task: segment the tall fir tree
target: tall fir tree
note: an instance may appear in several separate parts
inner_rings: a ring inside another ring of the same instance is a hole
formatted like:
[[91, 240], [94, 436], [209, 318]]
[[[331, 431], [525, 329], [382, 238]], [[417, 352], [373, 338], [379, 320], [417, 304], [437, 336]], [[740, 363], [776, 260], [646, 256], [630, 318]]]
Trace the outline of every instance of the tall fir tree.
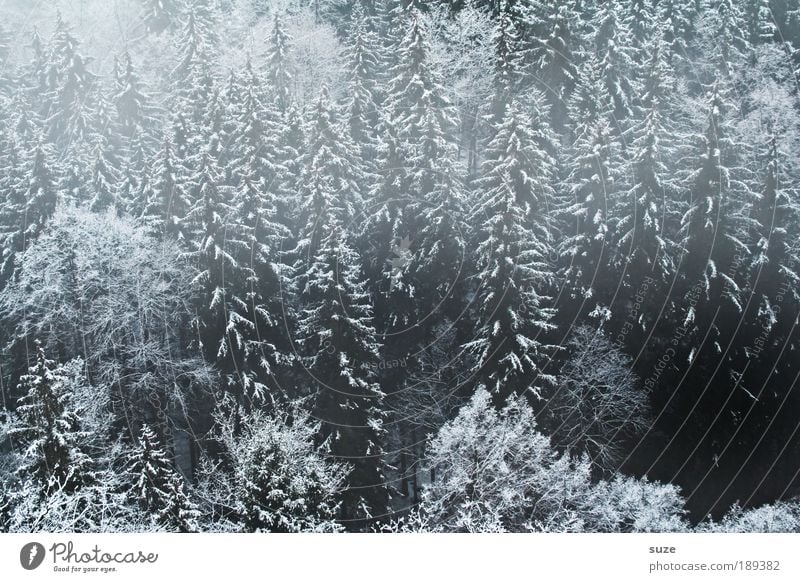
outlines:
[[16, 254], [26, 248], [24, 212], [27, 205], [25, 197], [27, 192], [26, 182], [27, 178], [24, 154], [13, 134], [6, 129], [3, 135], [3, 152], [0, 156], [0, 165], [7, 169], [0, 179], [0, 237], [0, 289], [5, 283], [14, 273]]
[[119, 200], [123, 209], [132, 216], [137, 218], [141, 217], [147, 205], [147, 197], [149, 190], [149, 177], [148, 164], [152, 155], [151, 150], [142, 132], [136, 132], [127, 142], [125, 149], [125, 155], [122, 161], [119, 182]]
[[347, 48], [348, 90], [346, 109], [348, 128], [352, 141], [358, 146], [360, 155], [365, 165], [374, 167], [377, 160], [377, 141], [376, 130], [379, 120], [379, 106], [378, 83], [381, 71], [381, 58], [377, 35], [369, 29], [369, 22], [363, 11], [359, 8], [354, 12], [350, 43]]
[[301, 200], [298, 228], [298, 242], [296, 250], [301, 260], [311, 260], [318, 250], [324, 229], [329, 225], [349, 226], [356, 217], [363, 199], [362, 194], [365, 178], [356, 150], [347, 132], [343, 129], [326, 88], [324, 87], [311, 115], [306, 132], [306, 141], [302, 161], [303, 165], [300, 176], [299, 193]]
[[665, 28], [664, 35], [670, 50], [670, 61], [673, 67], [683, 73], [687, 72], [696, 53], [696, 41], [698, 33], [698, 24], [699, 14], [698, 5], [695, 0], [662, 0], [657, 5], [657, 17], [663, 24]]
[[373, 322], [368, 294], [361, 276], [358, 255], [348, 243], [344, 229], [335, 224], [327, 224], [319, 247], [308, 270], [307, 280], [301, 291], [302, 310], [300, 314], [298, 333], [300, 344], [307, 357], [305, 366], [314, 383], [313, 415], [322, 422], [320, 438], [328, 443], [333, 458], [349, 463], [352, 467], [342, 499], [340, 518], [344, 526], [352, 530], [364, 529], [387, 515], [389, 499], [384, 476], [382, 409], [383, 394], [375, 378], [380, 348]]
[[282, 376], [292, 363], [290, 345], [286, 330], [292, 314], [288, 308], [289, 283], [285, 267], [282, 263], [282, 250], [290, 232], [276, 220], [276, 203], [271, 189], [253, 168], [243, 170], [230, 204], [229, 235], [225, 241], [225, 249], [231, 256], [232, 261], [226, 275], [225, 310], [227, 321], [224, 335], [220, 340], [217, 355], [218, 365], [227, 375], [228, 386], [233, 390], [240, 404], [247, 409], [253, 402], [274, 401], [288, 397], [281, 385]]
[[673, 238], [678, 210], [675, 203], [679, 198], [679, 185], [671, 169], [681, 154], [678, 141], [680, 116], [677, 96], [678, 90], [673, 81], [675, 76], [669, 61], [668, 47], [661, 34], [656, 33], [645, 44], [645, 50], [650, 56], [643, 70], [643, 91], [631, 129], [630, 150], [632, 169], [630, 189], [616, 198], [612, 209], [616, 244], [619, 250], [612, 259], [617, 273], [624, 277], [626, 286], [632, 289], [638, 288], [642, 276], [653, 277], [665, 283], [674, 275], [675, 263], [674, 259], [675, 251]]
[[759, 174], [760, 187], [754, 201], [752, 214], [757, 223], [750, 256], [753, 300], [748, 321], [758, 322], [760, 329], [772, 330], [773, 326], [781, 327], [777, 335], [784, 341], [788, 335], [788, 330], [797, 318], [800, 296], [796, 290], [799, 279], [797, 249], [790, 241], [796, 229], [799, 207], [790, 194], [791, 175], [786, 156], [780, 145], [780, 136], [773, 134], [768, 137], [765, 148], [766, 168]]
[[266, 92], [261, 79], [248, 58], [243, 73], [238, 77], [236, 106], [233, 110], [231, 126], [228, 132], [229, 168], [235, 183], [239, 181], [243, 175], [253, 172], [273, 191], [277, 190], [280, 173], [278, 158], [278, 136], [281, 125], [278, 123], [276, 110], [267, 105]]
[[579, 5], [576, 0], [568, 0], [559, 3], [538, 1], [523, 6], [526, 29], [526, 37], [523, 45], [525, 78], [531, 80], [540, 91], [544, 92], [551, 109], [551, 118], [554, 129], [564, 129], [568, 116], [566, 105], [577, 81], [577, 52], [581, 31]]
[[[730, 98], [730, 88], [717, 80], [707, 93], [707, 127], [698, 141], [696, 153], [697, 165], [687, 177], [690, 199], [688, 207], [682, 218], [680, 231], [681, 243], [686, 254], [683, 273], [687, 289], [699, 282], [706, 300], [716, 304], [731, 303], [738, 312], [741, 308], [741, 290], [738, 281], [740, 262], [736, 256], [748, 253], [747, 233], [753, 222], [748, 211], [751, 202], [749, 188], [743, 180], [739, 148], [734, 139], [732, 124], [734, 105]], [[687, 321], [692, 322], [699, 314], [696, 306], [687, 309]]]
[[187, 234], [188, 258], [196, 266], [197, 274], [194, 279], [197, 297], [196, 318], [196, 339], [206, 361], [220, 364], [226, 372], [230, 371], [224, 357], [228, 346], [226, 342], [227, 310], [230, 299], [229, 279], [235, 281], [241, 268], [233, 254], [239, 248], [245, 246], [240, 226], [228, 222], [232, 212], [230, 189], [222, 183], [222, 175], [211, 146], [207, 146], [195, 159], [197, 170], [190, 180], [192, 206], [181, 222]]
[[743, 8], [740, 3], [733, 0], [711, 0], [708, 5], [706, 18], [704, 22], [703, 34], [713, 56], [714, 70], [708, 73], [716, 76], [716, 71], [729, 78], [733, 78], [750, 48], [747, 25]]
[[481, 197], [472, 217], [480, 232], [477, 256], [479, 270], [476, 303], [476, 338], [466, 345], [476, 356], [474, 371], [477, 380], [493, 393], [496, 403], [500, 405], [512, 394], [524, 394], [534, 398], [542, 397], [544, 389], [555, 380], [545, 366], [553, 351], [547, 339], [554, 327], [551, 321], [554, 314], [546, 294], [554, 280], [554, 273], [549, 263], [551, 234], [545, 218], [551, 194], [551, 176], [547, 175], [547, 156], [538, 146], [517, 103], [512, 101], [488, 149], [479, 186]]
[[[494, 63], [492, 95], [492, 101], [489, 107], [492, 123], [499, 123], [504, 115], [506, 106], [517, 94], [522, 79], [523, 55], [523, 47], [519, 29], [518, 16], [510, 7], [515, 3], [505, 2], [496, 23], [494, 33]], [[531, 54], [530, 59], [536, 58]]]
[[94, 162], [92, 172], [93, 195], [89, 204], [91, 209], [95, 211], [104, 211], [111, 208], [119, 212], [123, 210], [118, 194], [119, 173], [109, 158], [109, 147], [106, 140], [100, 136], [97, 140], [93, 153]]
[[122, 56], [120, 63], [121, 69], [113, 97], [113, 101], [116, 108], [119, 122], [121, 126], [121, 133], [126, 137], [131, 137], [137, 133], [150, 130], [155, 122], [156, 109], [152, 104], [145, 83], [141, 80], [134, 67], [130, 54], [126, 51]]
[[43, 96], [44, 101], [42, 112], [47, 137], [62, 148], [83, 140], [89, 131], [90, 120], [96, 95], [97, 76], [88, 70], [87, 66], [91, 59], [86, 58], [78, 52], [80, 42], [73, 36], [71, 28], [59, 13], [57, 19], [55, 31], [49, 45], [45, 77], [46, 81], [46, 91]]
[[770, 0], [755, 0], [745, 5], [745, 12], [748, 30], [748, 41], [753, 46], [773, 41], [776, 37], [778, 33], [778, 25], [770, 5]]
[[561, 183], [561, 200], [559, 214], [565, 219], [564, 234], [560, 241], [560, 250], [570, 299], [578, 302], [564, 312], [594, 313], [607, 317], [609, 289], [610, 235], [609, 213], [617, 192], [621, 187], [621, 146], [618, 135], [612, 127], [611, 109], [613, 102], [609, 97], [601, 64], [594, 57], [582, 64], [581, 81], [570, 104], [571, 116], [573, 120], [573, 140], [566, 154], [569, 171]]
[[425, 171], [413, 165], [424, 158], [423, 148], [431, 143], [422, 144], [426, 132], [434, 128], [441, 138], [450, 135], [453, 128], [457, 126], [454, 109], [436, 71], [432, 68], [429, 57], [430, 47], [422, 17], [417, 11], [409, 10], [407, 17], [407, 30], [398, 48], [397, 64], [391, 71], [392, 76], [387, 93], [386, 105], [397, 133], [407, 181], [405, 187], [411, 190], [414, 196], [422, 196], [420, 178], [424, 178]]
[[179, 88], [184, 88], [188, 79], [195, 75], [198, 67], [208, 60], [214, 58], [219, 40], [217, 34], [217, 16], [213, 0], [189, 0], [186, 5], [185, 13], [179, 38], [177, 39], [178, 63], [171, 75], [172, 82]]
[[82, 432], [79, 418], [72, 406], [68, 380], [62, 367], [47, 358], [41, 345], [37, 342], [35, 348], [35, 359], [27, 374], [21, 376], [19, 388], [24, 394], [17, 406], [18, 426], [11, 431], [11, 435], [26, 447], [17, 473], [22, 482], [21, 495], [30, 496], [43, 500], [56, 492], [71, 493], [92, 482], [95, 476], [92, 459], [86, 454], [83, 445], [87, 435]]
[[162, 145], [153, 158], [144, 198], [146, 202], [142, 217], [157, 232], [164, 236], [169, 236], [185, 242], [185, 236], [183, 220], [190, 209], [190, 200], [187, 188], [187, 172], [182, 160], [177, 156], [172, 136], [168, 134], [164, 136]]
[[291, 90], [293, 78], [289, 66], [289, 56], [291, 37], [287, 30], [280, 14], [276, 12], [274, 19], [273, 28], [269, 41], [269, 48], [266, 56], [267, 64], [267, 77], [269, 84], [269, 89], [273, 103], [281, 114], [285, 114], [291, 102]]
[[611, 111], [617, 124], [632, 116], [634, 102], [639, 91], [636, 76], [635, 62], [637, 58], [631, 27], [631, 16], [623, 8], [620, 0], [610, 0], [598, 4], [596, 11], [592, 15], [590, 25], [589, 49], [597, 60], [604, 80], [606, 92], [611, 100]]

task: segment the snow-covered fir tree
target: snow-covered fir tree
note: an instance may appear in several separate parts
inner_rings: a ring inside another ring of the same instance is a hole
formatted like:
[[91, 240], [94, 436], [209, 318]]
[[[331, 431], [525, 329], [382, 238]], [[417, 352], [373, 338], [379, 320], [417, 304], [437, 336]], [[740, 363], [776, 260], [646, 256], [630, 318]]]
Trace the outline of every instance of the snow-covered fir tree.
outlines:
[[[630, 150], [632, 169], [629, 192], [619, 195], [612, 209], [615, 235], [621, 250], [613, 259], [618, 273], [628, 281], [635, 280], [643, 275], [654, 276], [667, 281], [674, 272], [674, 242], [669, 235], [675, 223], [679, 186], [669, 164], [680, 155], [678, 140], [679, 122], [677, 89], [671, 82], [675, 75], [668, 61], [668, 49], [660, 34], [656, 34], [653, 40], [645, 46], [650, 56], [645, 67], [642, 97], [631, 129]], [[640, 283], [632, 282], [627, 284], [635, 288]]]
[[354, 13], [350, 44], [347, 55], [349, 72], [348, 101], [346, 107], [348, 127], [351, 139], [359, 148], [363, 163], [371, 165], [375, 163], [377, 155], [376, 130], [379, 118], [378, 104], [381, 97], [377, 94], [377, 82], [380, 76], [381, 58], [378, 44], [379, 40], [375, 32], [369, 29], [369, 22], [362, 9], [358, 6]]
[[136, 445], [130, 453], [128, 470], [131, 476], [132, 486], [130, 493], [133, 501], [139, 504], [142, 510], [154, 524], [167, 530], [185, 533], [197, 531], [197, 523], [198, 511], [186, 492], [182, 476], [176, 470], [151, 426], [143, 425]]
[[582, 66], [581, 82], [575, 92], [571, 106], [574, 140], [566, 152], [568, 173], [561, 186], [562, 203], [559, 212], [565, 219], [564, 235], [560, 242], [560, 250], [571, 297], [580, 298], [581, 305], [578, 309], [594, 312], [596, 307], [605, 308], [608, 300], [601, 292], [610, 290], [607, 268], [611, 252], [609, 215], [616, 193], [620, 189], [621, 165], [621, 143], [614, 128], [610, 102], [600, 62], [591, 57]]
[[17, 473], [21, 482], [19, 491], [15, 493], [15, 497], [22, 498], [30, 496], [42, 502], [49, 496], [59, 492], [71, 493], [92, 482], [95, 475], [92, 461], [81, 445], [86, 436], [81, 429], [80, 420], [72, 407], [69, 378], [62, 367], [46, 357], [43, 347], [38, 342], [35, 346], [34, 363], [25, 375], [20, 377], [20, 391], [24, 393], [15, 412], [18, 419], [16, 426], [10, 431], [10, 435], [25, 446]]
[[112, 98], [117, 111], [118, 120], [122, 126], [121, 133], [129, 137], [151, 128], [155, 122], [156, 108], [152, 103], [146, 87], [135, 69], [130, 53], [125, 52], [120, 60], [121, 73], [116, 81], [116, 88]]
[[[741, 179], [743, 170], [739, 164], [739, 148], [730, 129], [733, 104], [730, 97], [730, 88], [717, 81], [708, 90], [706, 101], [706, 129], [697, 141], [695, 152], [696, 166], [686, 178], [690, 194], [690, 203], [682, 218], [680, 231], [681, 243], [686, 254], [684, 275], [687, 289], [699, 282], [707, 300], [732, 304], [737, 312], [741, 309], [741, 293], [737, 255], [748, 254], [747, 233], [752, 221], [747, 212], [751, 200], [747, 184]], [[690, 322], [699, 314], [696, 308], [688, 307], [686, 320]]]
[[117, 191], [119, 181], [118, 172], [109, 158], [110, 149], [106, 140], [101, 137], [97, 141], [93, 152], [94, 164], [92, 170], [92, 183], [94, 195], [89, 204], [93, 211], [104, 211], [109, 208], [122, 211]]
[[457, 123], [454, 110], [445, 90], [441, 85], [436, 71], [432, 70], [429, 58], [429, 46], [423, 21], [420, 14], [412, 10], [406, 14], [407, 29], [397, 50], [397, 63], [391, 72], [392, 78], [389, 83], [386, 106], [396, 131], [405, 172], [405, 187], [411, 190], [413, 196], [424, 196], [425, 180], [430, 178], [430, 171], [425, 171], [424, 166], [432, 162], [425, 150], [432, 143], [424, 138], [432, 129], [435, 133], [433, 139], [445, 140]]
[[187, 183], [188, 179], [187, 172], [182, 159], [177, 155], [172, 136], [168, 134], [163, 137], [162, 145], [153, 157], [150, 166], [150, 174], [146, 180], [146, 190], [142, 198], [145, 203], [143, 211], [143, 219], [164, 236], [169, 236], [181, 239], [185, 238], [183, 220], [189, 210], [190, 201]]
[[278, 189], [281, 170], [278, 166], [279, 162], [278, 142], [280, 127], [276, 110], [268, 106], [266, 90], [260, 76], [254, 68], [252, 62], [248, 59], [235, 87], [237, 103], [232, 104], [232, 120], [227, 133], [225, 151], [230, 160], [228, 166], [235, 182], [251, 171], [274, 192]]
[[565, 106], [577, 81], [578, 73], [576, 66], [578, 60], [573, 53], [578, 48], [576, 41], [581, 31], [579, 27], [580, 19], [577, 2], [573, 0], [558, 3], [538, 2], [524, 5], [527, 34], [524, 45], [524, 61], [527, 74], [523, 78], [532, 80], [536, 87], [543, 92], [551, 106], [553, 125], [557, 128], [566, 123], [567, 112]]
[[480, 182], [481, 198], [471, 218], [479, 226], [477, 307], [476, 338], [466, 345], [477, 357], [474, 371], [481, 384], [494, 394], [498, 404], [511, 394], [525, 394], [540, 398], [543, 388], [554, 379], [546, 366], [552, 351], [547, 338], [554, 326], [550, 321], [554, 314], [547, 294], [554, 277], [553, 267], [548, 263], [551, 236], [546, 218], [552, 192], [547, 171], [549, 159], [536, 142], [517, 102], [511, 101], [489, 147]]
[[45, 132], [48, 138], [63, 147], [84, 139], [89, 128], [97, 78], [87, 67], [91, 59], [87, 59], [78, 52], [80, 44], [73, 34], [70, 26], [59, 12], [54, 33], [49, 43], [45, 76], [46, 84], [41, 113], [45, 123]]
[[187, 0], [180, 33], [177, 41], [178, 59], [177, 65], [171, 73], [171, 81], [183, 89], [181, 83], [196, 75], [198, 69], [207, 59], [211, 59], [215, 53], [218, 42], [216, 4], [213, 0]]
[[291, 37], [284, 26], [284, 22], [280, 15], [277, 11], [274, 18], [273, 29], [269, 41], [269, 48], [266, 56], [267, 70], [267, 77], [269, 84], [269, 91], [275, 106], [281, 114], [285, 113], [291, 102], [292, 75], [289, 66], [289, 53], [291, 49]]
[[[288, 533], [303, 532], [337, 532], [343, 529], [337, 521], [347, 467], [328, 458], [328, 447], [315, 442], [319, 426], [302, 410], [294, 409], [290, 412], [279, 409], [268, 415], [261, 411], [250, 413], [239, 420], [238, 413], [217, 416], [218, 438], [224, 449], [225, 460], [231, 470], [209, 462], [202, 467], [197, 493], [209, 510], [210, 529], [223, 531]], [[241, 424], [240, 432], [233, 428]]]
[[[343, 228], [336, 224], [325, 225], [320, 245], [307, 271], [307, 280], [300, 292], [302, 308], [298, 324], [298, 340], [306, 357], [304, 365], [312, 382], [313, 415], [322, 422], [318, 437], [329, 446], [333, 457], [352, 466], [342, 498], [339, 516], [343, 525], [350, 529], [363, 528], [385, 515], [388, 509], [388, 493], [384, 478], [382, 407], [383, 394], [376, 377], [380, 345], [372, 321], [372, 311], [365, 285], [361, 279], [359, 258], [348, 242]], [[321, 322], [328, 322], [327, 327], [321, 327]]]
[[311, 114], [305, 134], [306, 139], [299, 184], [300, 208], [298, 220], [298, 242], [296, 250], [301, 260], [308, 261], [312, 260], [321, 243], [325, 230], [333, 225], [348, 226], [356, 217], [363, 199], [362, 194], [365, 178], [355, 146], [342, 126], [327, 89], [323, 88]]
[[590, 23], [590, 33], [586, 50], [596, 59], [605, 85], [605, 91], [611, 100], [610, 105], [612, 114], [618, 125], [632, 115], [633, 102], [638, 92], [637, 80], [635, 76], [635, 61], [636, 57], [629, 16], [622, 8], [622, 3], [618, 0], [611, 0], [598, 4]]
[[6, 277], [12, 273], [15, 254], [28, 248], [45, 227], [46, 223], [55, 211], [57, 200], [52, 148], [38, 135], [33, 143], [24, 144], [32, 149], [27, 152], [15, 152], [10, 144], [8, 161], [16, 160], [27, 176], [26, 180], [15, 180], [13, 172], [6, 177], [7, 188], [2, 208], [3, 222], [0, 226], [0, 236], [3, 243], [3, 272]]

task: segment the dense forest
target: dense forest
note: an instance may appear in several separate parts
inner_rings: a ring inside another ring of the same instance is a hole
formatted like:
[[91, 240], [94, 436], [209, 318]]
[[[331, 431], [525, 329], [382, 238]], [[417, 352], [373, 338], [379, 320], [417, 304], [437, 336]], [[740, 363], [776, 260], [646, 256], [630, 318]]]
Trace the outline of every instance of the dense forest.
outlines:
[[49, 3], [1, 0], [0, 22], [0, 531], [459, 532], [800, 531], [800, 87], [800, 0], [61, 0]]

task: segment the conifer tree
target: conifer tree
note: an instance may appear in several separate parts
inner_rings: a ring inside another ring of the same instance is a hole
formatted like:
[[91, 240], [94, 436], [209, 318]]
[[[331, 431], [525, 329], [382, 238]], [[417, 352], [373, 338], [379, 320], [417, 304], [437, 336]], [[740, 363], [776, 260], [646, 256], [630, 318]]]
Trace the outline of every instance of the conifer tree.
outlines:
[[748, 31], [744, 13], [741, 4], [732, 0], [711, 0], [708, 6], [708, 13], [703, 32], [713, 54], [716, 67], [720, 74], [731, 77], [749, 50]]
[[750, 255], [753, 299], [748, 321], [758, 321], [761, 330], [771, 330], [777, 326], [777, 335], [788, 340], [787, 328], [794, 324], [800, 306], [796, 284], [799, 279], [797, 264], [798, 260], [796, 248], [790, 241], [795, 228], [798, 211], [797, 204], [793, 202], [787, 187], [790, 181], [785, 154], [780, 148], [779, 137], [773, 133], [766, 143], [766, 167], [761, 178], [761, 186], [753, 204], [753, 216], [757, 222], [756, 234]]
[[25, 241], [24, 210], [26, 206], [26, 167], [21, 149], [13, 135], [9, 140], [4, 134], [3, 152], [0, 156], [0, 165], [8, 170], [0, 178], [0, 289], [13, 273], [16, 253], [25, 249]]
[[523, 54], [517, 15], [506, 7], [513, 3], [504, 2], [494, 33], [494, 49], [493, 94], [490, 109], [491, 118], [493, 123], [499, 123], [504, 115], [506, 106], [518, 93], [522, 75], [521, 71]]
[[181, 160], [177, 157], [171, 136], [166, 134], [162, 145], [152, 161], [152, 170], [148, 180], [145, 198], [146, 204], [143, 213], [144, 220], [163, 236], [175, 237], [181, 240], [185, 240], [183, 220], [189, 210], [190, 200], [187, 191], [187, 181], [186, 172]]
[[637, 50], [641, 50], [648, 41], [654, 40], [653, 35], [658, 34], [661, 38], [661, 31], [657, 31], [656, 3], [646, 0], [632, 0], [629, 4], [627, 8], [631, 25], [631, 31], [633, 40]]
[[238, 181], [245, 174], [253, 172], [272, 189], [276, 189], [280, 171], [278, 165], [278, 127], [275, 111], [266, 104], [266, 94], [261, 79], [248, 59], [237, 87], [237, 106], [233, 112], [233, 120], [229, 131], [230, 167], [234, 181]]
[[84, 58], [78, 51], [80, 44], [73, 35], [70, 27], [63, 19], [59, 13], [54, 34], [50, 44], [50, 51], [47, 57], [46, 90], [42, 114], [45, 124], [46, 137], [62, 147], [83, 140], [89, 131], [97, 76], [87, 69], [90, 59]]
[[[352, 467], [342, 499], [340, 518], [345, 528], [362, 529], [373, 519], [383, 518], [387, 511], [388, 497], [383, 471], [383, 459], [382, 392], [376, 380], [376, 371], [380, 348], [376, 332], [372, 324], [372, 310], [360, 272], [359, 257], [346, 240], [344, 231], [338, 224], [325, 224], [325, 233], [308, 269], [307, 281], [300, 291], [302, 307], [299, 322], [299, 341], [307, 357], [306, 368], [315, 388], [313, 415], [322, 422], [320, 438], [327, 442], [334, 459], [349, 463]], [[330, 322], [324, 328], [321, 322]]]
[[526, 394], [537, 398], [553, 377], [545, 368], [548, 356], [553, 352], [545, 338], [554, 327], [551, 322], [554, 312], [547, 304], [549, 300], [546, 293], [553, 280], [554, 273], [548, 263], [550, 238], [545, 219], [549, 199], [552, 195], [550, 177], [546, 174], [547, 156], [537, 145], [516, 102], [512, 101], [488, 149], [480, 182], [481, 198], [473, 216], [480, 229], [480, 242], [477, 248], [477, 258], [480, 271], [476, 303], [477, 307], [476, 339], [466, 345], [477, 357], [474, 371], [481, 384], [493, 393], [499, 405], [511, 394]]
[[327, 88], [323, 88], [308, 124], [299, 188], [301, 203], [297, 251], [299, 256], [308, 260], [315, 255], [321, 241], [323, 229], [330, 225], [346, 226], [355, 217], [362, 201], [362, 190], [365, 179], [354, 147], [347, 132], [343, 131], [330, 99]]
[[286, 29], [280, 14], [276, 12], [274, 19], [274, 24], [270, 39], [269, 49], [267, 55], [267, 77], [269, 84], [269, 89], [275, 106], [281, 114], [285, 114], [291, 102], [292, 75], [290, 71], [288, 57], [290, 49], [291, 37]]
[[661, 0], [657, 6], [657, 13], [659, 21], [665, 26], [664, 36], [670, 50], [670, 62], [676, 70], [685, 71], [695, 54], [695, 43], [697, 35], [698, 17], [698, 10], [697, 3], [693, 0]]
[[0, 26], [0, 67], [4, 72], [0, 74], [0, 97], [8, 93], [11, 87], [11, 82], [6, 71], [9, 68], [8, 57], [10, 50], [10, 40], [9, 35], [3, 26]]
[[189, 77], [195, 74], [196, 69], [205, 62], [215, 56], [218, 42], [216, 24], [216, 15], [212, 0], [188, 0], [186, 8], [186, 12], [180, 35], [177, 41], [178, 57], [178, 63], [171, 76], [176, 87], [184, 88]]
[[197, 519], [199, 512], [186, 493], [182, 477], [175, 469], [161, 445], [155, 432], [147, 425], [143, 425], [136, 446], [129, 456], [129, 471], [132, 482], [131, 495], [134, 501], [156, 526], [182, 533], [198, 531]]
[[444, 157], [439, 159], [439, 171], [430, 191], [423, 202], [410, 204], [410, 211], [419, 214], [421, 227], [417, 240], [411, 247], [407, 263], [395, 277], [405, 277], [405, 283], [411, 287], [417, 313], [415, 319], [423, 323], [418, 326], [427, 340], [436, 339], [431, 337], [436, 323], [441, 317], [446, 317], [451, 321], [457, 321], [464, 310], [463, 299], [466, 294], [467, 279], [471, 273], [467, 260], [467, 248], [469, 231], [466, 219], [467, 194], [459, 169], [452, 159]]
[[570, 104], [574, 139], [567, 152], [567, 166], [570, 170], [562, 186], [560, 214], [566, 219], [565, 231], [560, 243], [560, 254], [566, 263], [565, 274], [571, 297], [580, 301], [579, 311], [586, 309], [593, 312], [598, 305], [603, 309], [607, 307], [607, 299], [599, 293], [606, 290], [610, 249], [609, 214], [617, 190], [621, 188], [619, 181], [621, 169], [621, 146], [611, 124], [612, 102], [609, 98], [600, 62], [592, 58], [581, 66], [581, 81]]
[[567, 120], [566, 105], [577, 81], [577, 68], [580, 33], [580, 17], [578, 3], [574, 0], [569, 0], [562, 2], [533, 2], [524, 15], [527, 34], [523, 44], [524, 77], [533, 81], [538, 89], [543, 92], [551, 108], [551, 113], [554, 129], [563, 128]]
[[126, 51], [123, 55], [120, 65], [121, 73], [117, 81], [117, 85], [113, 100], [121, 126], [121, 131], [124, 136], [130, 137], [137, 133], [148, 129], [153, 125], [155, 109], [151, 104], [149, 96], [146, 92], [146, 87], [135, 70], [130, 54]]
[[442, 137], [449, 134], [450, 130], [457, 126], [454, 109], [429, 62], [429, 48], [426, 31], [421, 16], [418, 12], [410, 10], [407, 17], [408, 28], [398, 48], [397, 64], [392, 71], [392, 78], [389, 85], [386, 105], [397, 133], [400, 149], [406, 171], [407, 188], [411, 190], [414, 196], [421, 196], [419, 179], [420, 175], [414, 176], [410, 170], [416, 170], [415, 162], [419, 162], [424, 156], [420, 145], [427, 130], [433, 129]]
[[142, 131], [138, 131], [128, 140], [119, 180], [119, 200], [122, 208], [134, 217], [141, 217], [147, 205], [147, 196], [149, 189], [149, 180], [148, 163], [150, 159], [149, 148], [146, 144]]
[[286, 318], [291, 318], [291, 310], [287, 309], [288, 285], [287, 276], [281, 262], [281, 251], [289, 234], [288, 230], [275, 220], [276, 206], [272, 191], [253, 169], [245, 168], [231, 200], [230, 216], [227, 221], [228, 235], [225, 240], [225, 251], [231, 254], [232, 262], [225, 270], [226, 287], [224, 308], [227, 320], [224, 337], [219, 340], [217, 359], [241, 405], [248, 406], [251, 401], [276, 400], [287, 396], [279, 392], [281, 375], [291, 364], [290, 348], [286, 330]]
[[[731, 302], [737, 312], [741, 309], [740, 287], [736, 280], [740, 273], [730, 271], [735, 267], [737, 254], [747, 253], [747, 232], [753, 221], [747, 217], [747, 207], [750, 202], [747, 184], [741, 180], [737, 146], [733, 140], [731, 125], [731, 110], [733, 105], [727, 96], [729, 89], [715, 81], [707, 96], [707, 127], [698, 144], [696, 154], [698, 165], [687, 177], [691, 198], [690, 204], [681, 221], [681, 243], [686, 253], [684, 276], [687, 288], [700, 282], [706, 300], [726, 303]], [[696, 307], [688, 307], [687, 321], [692, 322], [697, 314]]]
[[770, 0], [756, 0], [746, 4], [745, 11], [748, 29], [748, 40], [750, 44], [754, 46], [759, 44], [771, 42], [776, 36], [778, 30], [776, 18], [770, 6]]
[[89, 143], [82, 140], [68, 145], [59, 163], [54, 166], [54, 174], [57, 186], [57, 195], [59, 200], [63, 200], [68, 203], [77, 205], [86, 204], [90, 201], [92, 178], [92, 170], [94, 166]]
[[93, 196], [90, 202], [90, 208], [95, 211], [103, 211], [109, 208], [113, 208], [119, 212], [123, 211], [117, 193], [119, 177], [118, 172], [109, 159], [109, 148], [105, 139], [101, 137], [97, 141], [93, 152], [94, 162], [92, 173]]
[[631, 29], [630, 17], [622, 8], [619, 0], [610, 0], [599, 4], [591, 19], [591, 50], [597, 60], [605, 86], [606, 92], [611, 100], [611, 111], [617, 123], [632, 116], [633, 103], [638, 92], [635, 67], [636, 54]]
[[631, 131], [632, 178], [629, 192], [620, 195], [614, 205], [612, 218], [619, 251], [613, 258], [617, 274], [626, 273], [626, 283], [636, 289], [638, 282], [631, 283], [632, 279], [643, 276], [654, 276], [666, 282], [674, 273], [674, 242], [671, 237], [674, 230], [679, 186], [670, 167], [679, 157], [676, 137], [679, 118], [675, 87], [671, 82], [675, 75], [668, 61], [668, 47], [657, 32], [645, 45], [645, 51], [651, 55], [645, 67], [643, 93]]
[[[363, 256], [363, 268], [370, 287], [370, 293], [374, 300], [374, 317], [376, 327], [382, 335], [394, 330], [407, 328], [409, 298], [404, 296], [403, 280], [393, 277], [392, 263], [404, 240], [410, 242], [410, 234], [404, 219], [406, 207], [412, 199], [404, 188], [405, 171], [400, 152], [400, 144], [394, 122], [384, 114], [378, 152], [377, 181], [371, 188], [368, 195], [369, 204], [365, 213], [363, 226], [359, 235], [360, 247], [368, 250]], [[384, 349], [391, 350], [392, 346], [384, 345]], [[408, 343], [404, 343], [404, 350], [408, 350]], [[398, 357], [391, 354], [390, 359]]]
[[16, 212], [17, 219], [12, 227], [14, 234], [13, 242], [10, 246], [11, 252], [19, 252], [25, 250], [45, 228], [47, 222], [55, 211], [58, 199], [56, 194], [55, 177], [52, 149], [40, 137], [32, 144], [33, 150], [27, 154], [28, 159], [25, 168], [28, 178], [25, 191], [24, 203], [11, 210]]
[[195, 279], [198, 297], [197, 320], [197, 339], [207, 361], [214, 362], [223, 350], [226, 325], [226, 309], [230, 298], [227, 278], [228, 274], [235, 280], [236, 272], [240, 267], [232, 254], [237, 248], [246, 244], [241, 238], [241, 230], [238, 225], [226, 222], [232, 212], [229, 188], [222, 184], [222, 174], [208, 146], [198, 157], [196, 173], [190, 181], [193, 204], [182, 222], [187, 233], [188, 256], [199, 272]]
[[354, 12], [350, 43], [347, 48], [348, 72], [348, 96], [346, 105], [348, 129], [352, 140], [358, 147], [363, 162], [368, 165], [373, 165], [376, 161], [377, 138], [375, 134], [379, 119], [378, 106], [379, 99], [377, 82], [380, 76], [381, 57], [379, 53], [378, 39], [374, 32], [369, 30], [367, 18], [359, 5]]
[[276, 195], [275, 199], [277, 212], [276, 217], [277, 221], [294, 233], [297, 227], [294, 219], [300, 212], [302, 201], [298, 200], [297, 192], [303, 172], [304, 160], [303, 152], [306, 139], [306, 128], [301, 111], [293, 104], [287, 111], [284, 121], [279, 125], [276, 152], [276, 166], [279, 171], [275, 184]]
[[57, 492], [71, 493], [94, 480], [94, 473], [92, 460], [81, 447], [86, 435], [81, 430], [79, 419], [71, 405], [67, 376], [63, 368], [47, 358], [41, 345], [37, 342], [34, 363], [20, 379], [19, 390], [25, 394], [20, 400], [16, 412], [19, 419], [19, 425], [11, 431], [11, 435], [26, 446], [17, 473], [23, 484], [21, 495], [31, 495], [41, 500]]

